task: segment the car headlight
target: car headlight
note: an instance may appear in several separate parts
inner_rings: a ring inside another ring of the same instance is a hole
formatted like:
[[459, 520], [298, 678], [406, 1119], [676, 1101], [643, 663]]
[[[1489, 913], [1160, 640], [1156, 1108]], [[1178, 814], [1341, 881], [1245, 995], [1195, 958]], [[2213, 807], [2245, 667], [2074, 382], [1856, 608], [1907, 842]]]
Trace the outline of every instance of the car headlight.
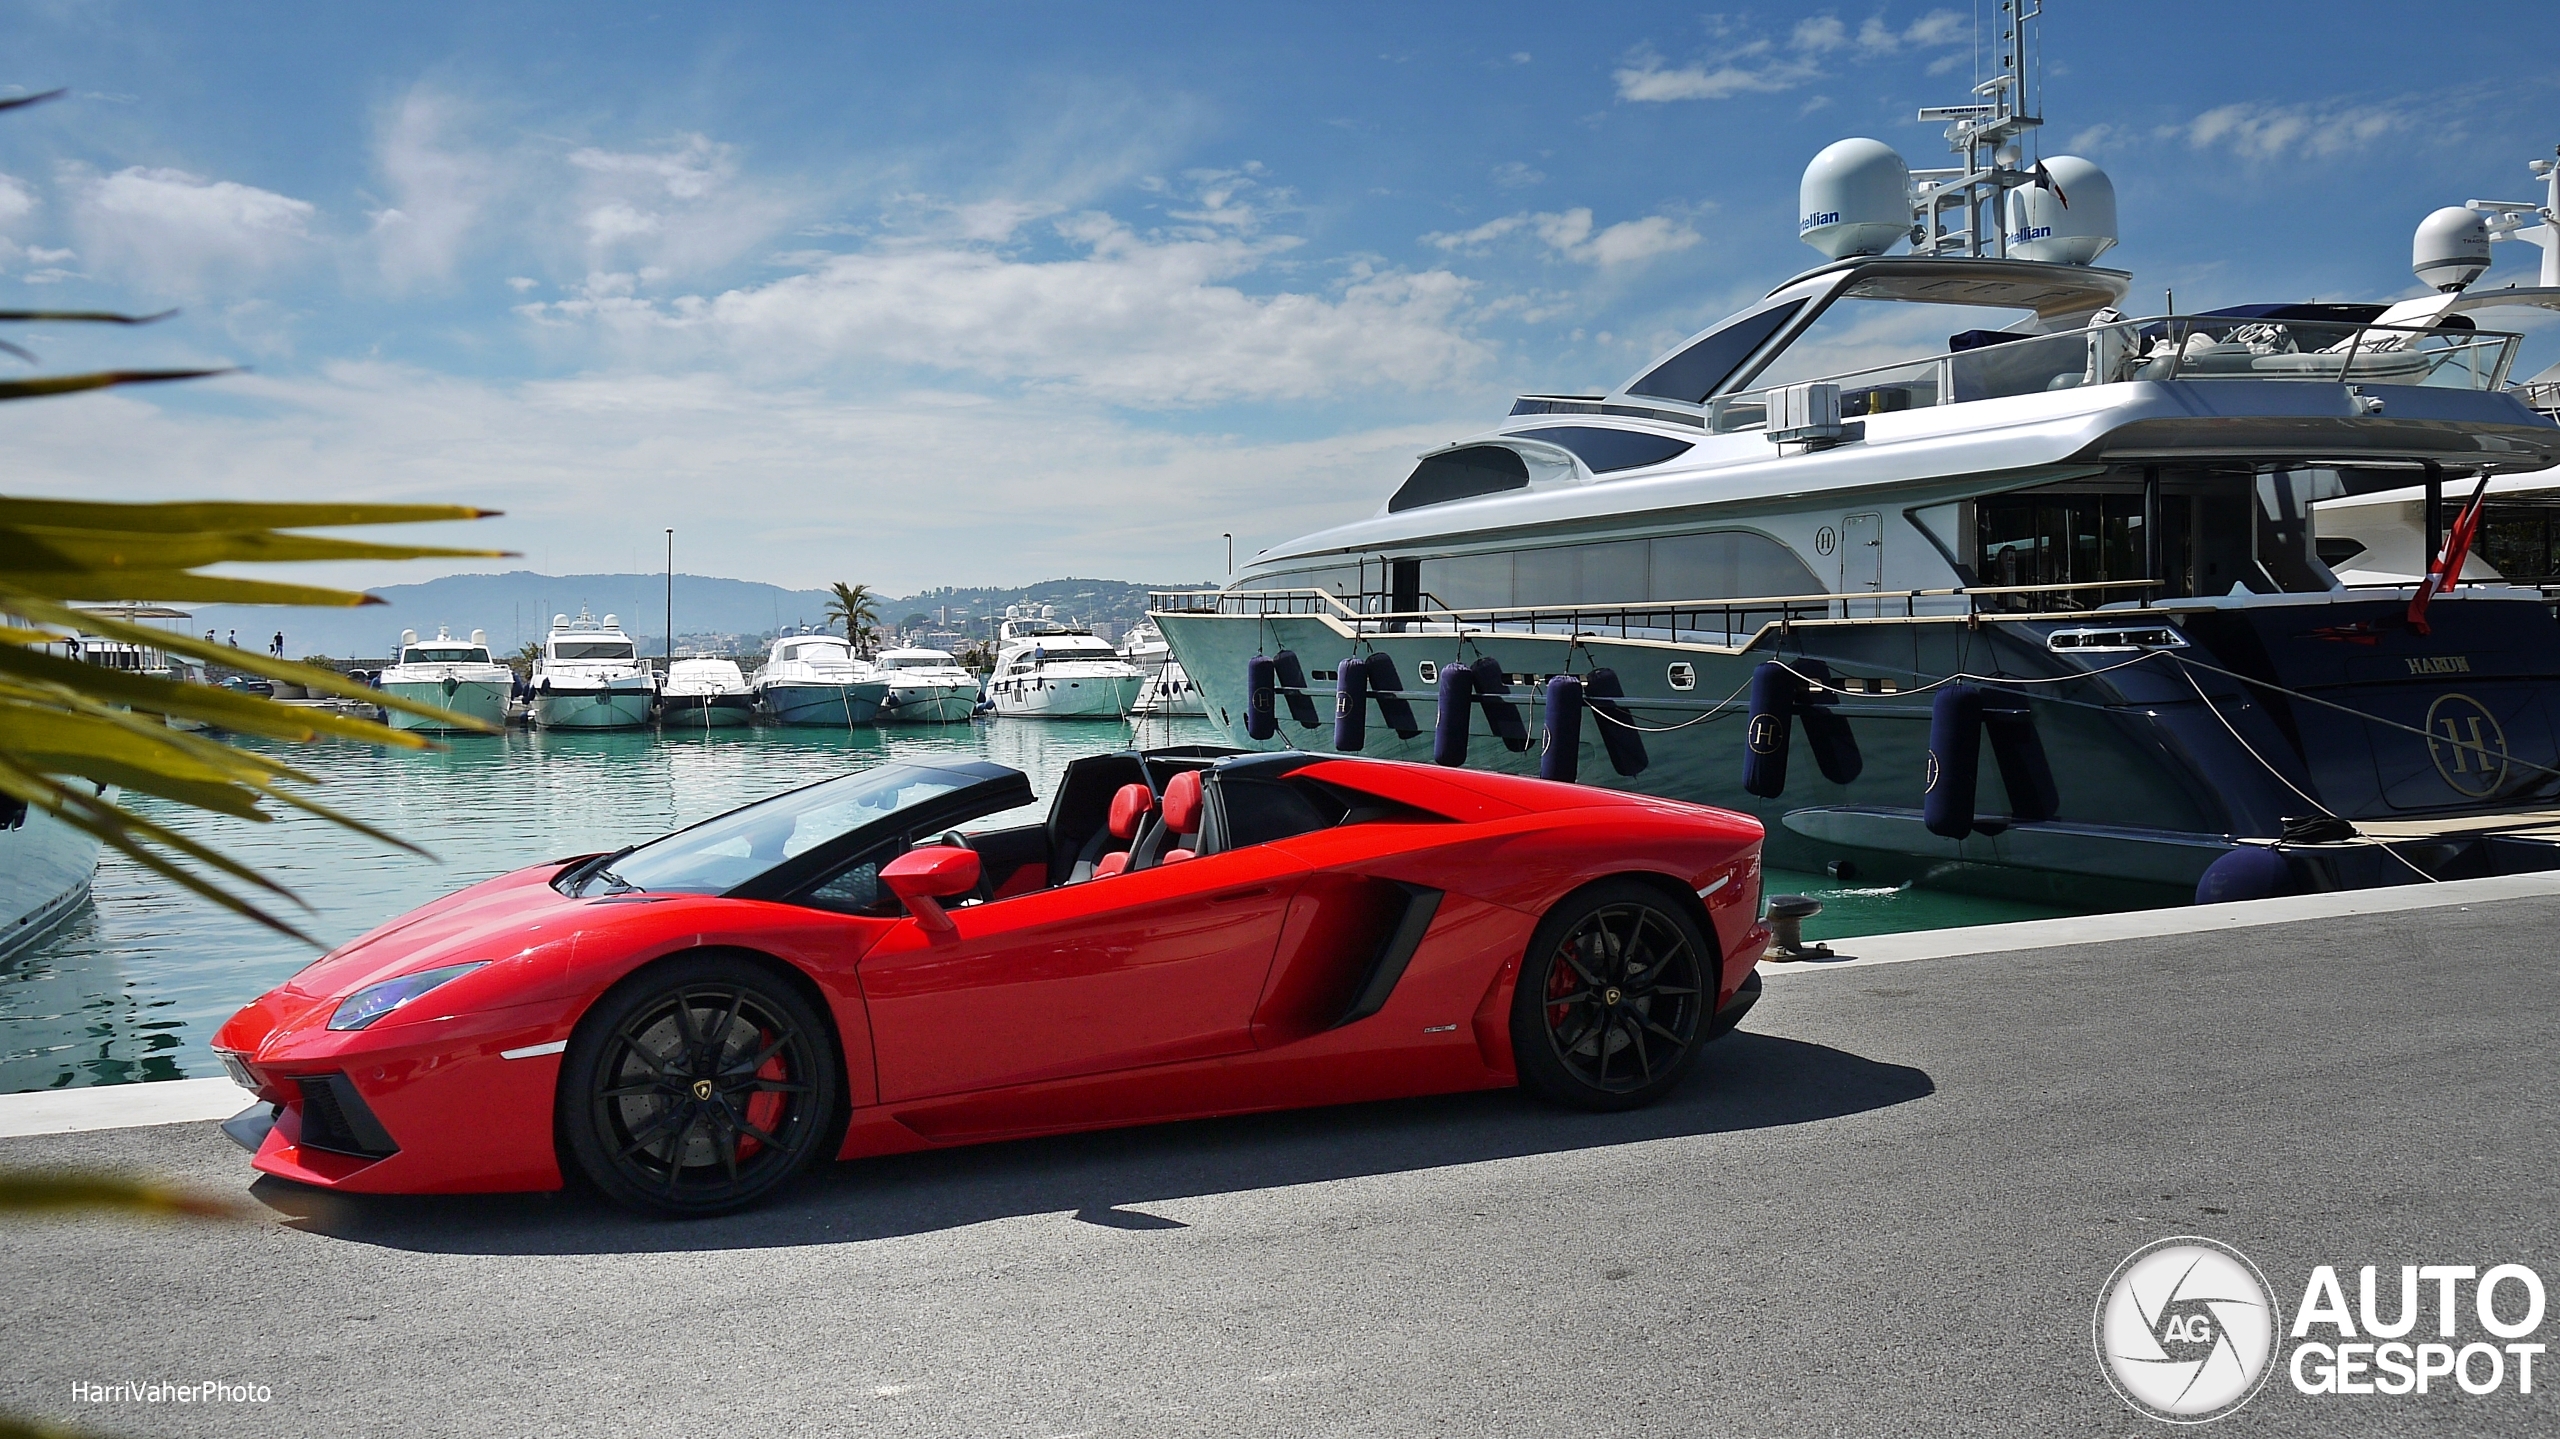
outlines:
[[361, 1030], [400, 1007], [447, 982], [484, 966], [485, 961], [459, 964], [417, 972], [376, 983], [352, 994], [337, 1007], [326, 1026], [331, 1031]]

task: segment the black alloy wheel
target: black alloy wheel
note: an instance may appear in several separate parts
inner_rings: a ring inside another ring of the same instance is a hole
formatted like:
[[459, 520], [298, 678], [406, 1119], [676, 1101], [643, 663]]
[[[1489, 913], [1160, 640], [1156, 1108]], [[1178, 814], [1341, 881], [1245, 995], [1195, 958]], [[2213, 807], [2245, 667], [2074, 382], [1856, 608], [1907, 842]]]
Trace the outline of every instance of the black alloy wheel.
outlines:
[[819, 1015], [791, 986], [755, 963], [717, 956], [683, 960], [647, 970], [604, 998], [581, 1024], [565, 1056], [559, 1103], [567, 1145], [578, 1171], [608, 1197], [631, 1208], [667, 1216], [707, 1216], [752, 1204], [809, 1166], [826, 1146], [840, 1090], [840, 1069], [832, 1039]]
[[1716, 996], [1717, 966], [1710, 943], [1678, 902], [1641, 881], [1611, 880], [1581, 890], [1551, 911], [1533, 936], [1516, 987], [1511, 1020], [1515, 1061], [1523, 1086], [1552, 1101], [1593, 1110], [1624, 1110], [1648, 1105], [1673, 1088], [1696, 1057]]

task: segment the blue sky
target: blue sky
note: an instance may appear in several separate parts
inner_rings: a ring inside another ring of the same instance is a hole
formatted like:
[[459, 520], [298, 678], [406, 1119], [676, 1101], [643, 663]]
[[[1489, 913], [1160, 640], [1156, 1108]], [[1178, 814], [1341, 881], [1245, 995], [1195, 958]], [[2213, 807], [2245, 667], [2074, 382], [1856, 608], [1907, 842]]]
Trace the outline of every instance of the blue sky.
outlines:
[[[14, 492], [163, 497], [454, 499], [508, 510], [472, 535], [552, 572], [656, 568], [665, 526], [677, 528], [679, 568], [801, 585], [857, 578], [891, 591], [1078, 574], [1167, 579], [1218, 574], [1227, 530], [1241, 552], [1372, 510], [1419, 450], [1491, 423], [1516, 392], [1607, 388], [1670, 342], [1819, 260], [1793, 238], [1797, 175], [1831, 139], [1871, 134], [1932, 165], [1942, 142], [1911, 110], [1961, 100], [1977, 66], [1973, 2], [1701, 11], [1653, 5], [740, 5], [688, 8], [458, 1], [434, 6], [21, 3], [0, 16], [0, 86], [73, 94], [0, 119], [0, 303], [184, 309], [152, 332], [16, 332], [49, 366], [229, 362], [251, 372], [192, 385], [8, 406]], [[2548, 7], [2485, 4], [2449, 25], [2435, 6], [2050, 2], [2044, 152], [2087, 154], [2114, 176], [2139, 309], [2175, 285], [2181, 306], [2412, 294], [2407, 236], [2428, 209], [2473, 198], [2538, 198], [2523, 165], [2560, 141], [2560, 68], [2534, 55]], [[2496, 280], [2530, 273], [2533, 251], [2501, 245]], [[339, 576], [383, 584], [439, 572], [424, 564]]]

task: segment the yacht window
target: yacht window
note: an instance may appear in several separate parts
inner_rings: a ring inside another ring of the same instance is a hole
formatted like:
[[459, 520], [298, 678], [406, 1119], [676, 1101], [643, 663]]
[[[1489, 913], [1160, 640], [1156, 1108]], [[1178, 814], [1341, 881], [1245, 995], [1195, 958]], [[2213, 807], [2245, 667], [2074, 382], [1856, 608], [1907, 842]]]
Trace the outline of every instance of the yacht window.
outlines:
[[[2560, 583], [2560, 526], [2553, 523], [2553, 509], [2520, 497], [2517, 501], [2490, 500], [2483, 506], [2481, 555], [2506, 578], [2517, 583], [2538, 585]], [[2323, 559], [2333, 564], [2341, 562], [2323, 553]]]
[[1528, 465], [1517, 452], [1503, 446], [1477, 445], [1426, 457], [1387, 502], [1390, 513], [1528, 486]]
[[[1893, 366], [1959, 350], [1956, 340], [1998, 325], [2033, 320], [2033, 310], [2022, 307], [2006, 310], [1986, 306], [1842, 297], [1807, 324], [1766, 367], [1747, 381], [1755, 390]], [[1881, 397], [1861, 414], [1922, 407], [1939, 402], [1934, 393], [1916, 397], [1906, 381]], [[1980, 363], [1994, 363], [2007, 357], [1983, 355]], [[1854, 386], [1844, 384], [1844, 412]], [[1978, 343], [1960, 348], [1969, 353], [1985, 348]], [[1925, 387], [1934, 392], [1934, 372]], [[2074, 368], [2083, 361], [2075, 351]]]
[[1360, 592], [1360, 572], [1356, 567], [1337, 566], [1268, 572], [1240, 579], [1234, 587], [1239, 590], [1313, 589], [1326, 591], [1342, 597], [1356, 597]]
[[633, 645], [627, 641], [557, 640], [552, 643], [552, 658], [559, 660], [630, 660], [634, 654]]
[[2145, 574], [2151, 547], [2144, 533], [2143, 481], [2139, 472], [2121, 471], [2093, 480], [1975, 500], [1974, 582], [1985, 587], [2120, 584], [2122, 588], [2014, 597], [2000, 602], [2011, 609], [2078, 610], [2141, 597], [2133, 582], [2156, 579], [2161, 597], [2229, 595], [2232, 591], [2317, 593], [2338, 585], [2316, 548], [2308, 513], [2324, 475], [2306, 470], [2267, 475], [2171, 469], [2161, 475], [2158, 548], [2160, 574]]
[[406, 653], [403, 663], [486, 663], [488, 659], [487, 650], [467, 647], [425, 648], [410, 648]]
[[1825, 593], [1825, 587], [1786, 545], [1751, 531], [1721, 531], [1677, 536], [1430, 559], [1422, 563], [1422, 587], [1445, 606], [1456, 609], [1656, 603]]
[[1649, 598], [1656, 602], [1825, 594], [1827, 588], [1789, 547], [1767, 536], [1747, 531], [1719, 531], [1658, 538], [1649, 542]]
[[1516, 432], [1522, 438], [1539, 440], [1565, 448], [1579, 457], [1594, 474], [1646, 467], [1666, 462], [1694, 448], [1690, 442], [1646, 432], [1599, 427], [1563, 426]]
[[1797, 300], [1747, 315], [1697, 340], [1628, 387], [1629, 393], [1700, 404], [1727, 381], [1759, 349], [1794, 317], [1805, 302]]

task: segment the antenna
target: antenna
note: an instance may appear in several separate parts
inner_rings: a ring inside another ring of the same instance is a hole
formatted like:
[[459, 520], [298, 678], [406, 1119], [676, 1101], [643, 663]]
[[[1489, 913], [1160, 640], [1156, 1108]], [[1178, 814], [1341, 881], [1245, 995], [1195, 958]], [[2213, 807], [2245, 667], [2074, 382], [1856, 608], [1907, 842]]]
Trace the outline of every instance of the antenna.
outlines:
[[2003, 220], [2003, 200], [2007, 191], [2036, 181], [2036, 171], [2018, 168], [2024, 155], [2023, 140], [2044, 123], [2027, 58], [2043, 0], [1999, 0], [1993, 47], [1998, 63], [1995, 74], [1972, 87], [1977, 103], [1919, 109], [1919, 121], [1946, 123], [1945, 136], [1962, 165], [1944, 169], [1914, 170], [1914, 221], [1910, 241], [1917, 254], [2008, 255], [2008, 235]]
[[2485, 228], [2489, 241], [2524, 240], [2542, 248], [2539, 284], [2543, 287], [2560, 286], [2560, 165], [2546, 158], [2528, 162], [2532, 175], [2546, 183], [2545, 203], [2469, 200], [2464, 207], [2487, 217]]

